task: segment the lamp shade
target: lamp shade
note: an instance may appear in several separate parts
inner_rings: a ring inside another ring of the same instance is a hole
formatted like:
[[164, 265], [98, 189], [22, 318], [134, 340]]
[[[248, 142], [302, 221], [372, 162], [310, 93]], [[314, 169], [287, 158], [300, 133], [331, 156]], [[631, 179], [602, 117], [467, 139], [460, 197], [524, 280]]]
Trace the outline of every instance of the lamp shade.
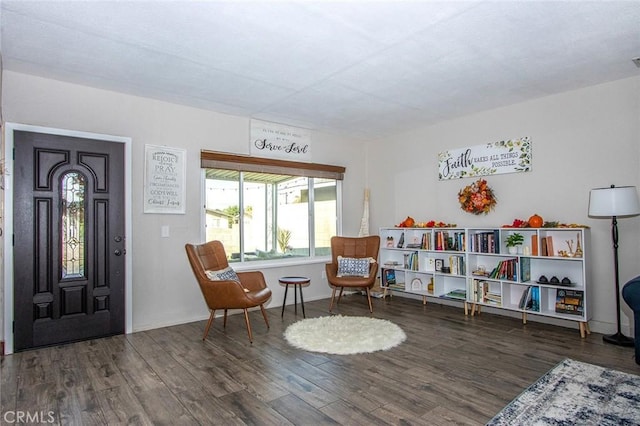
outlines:
[[624, 186], [616, 187], [612, 186], [607, 188], [598, 188], [590, 190], [589, 207], [588, 215], [595, 217], [602, 217], [625, 216], [636, 215], [640, 214], [640, 201], [638, 197], [637, 191], [635, 186]]

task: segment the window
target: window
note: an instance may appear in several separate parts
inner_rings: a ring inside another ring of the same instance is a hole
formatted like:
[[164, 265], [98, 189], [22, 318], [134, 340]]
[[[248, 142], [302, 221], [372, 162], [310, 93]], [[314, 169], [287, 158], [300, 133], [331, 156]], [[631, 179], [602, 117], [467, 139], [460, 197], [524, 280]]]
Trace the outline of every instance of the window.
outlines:
[[247, 157], [218, 153], [202, 152], [202, 166], [205, 170], [205, 211], [206, 241], [219, 240], [223, 242], [230, 262], [321, 256], [330, 255], [330, 238], [338, 233], [341, 180], [345, 169], [340, 167]]

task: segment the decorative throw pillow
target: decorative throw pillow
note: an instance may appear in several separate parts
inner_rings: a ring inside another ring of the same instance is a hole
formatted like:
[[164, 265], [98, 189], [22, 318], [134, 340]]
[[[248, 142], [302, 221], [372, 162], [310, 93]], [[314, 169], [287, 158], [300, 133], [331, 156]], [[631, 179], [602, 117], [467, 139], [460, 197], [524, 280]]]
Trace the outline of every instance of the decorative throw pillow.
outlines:
[[369, 277], [370, 265], [372, 263], [376, 261], [371, 258], [350, 258], [338, 256], [338, 267], [337, 276], [340, 277], [356, 276], [359, 277]]
[[224, 280], [229, 280], [240, 281], [238, 276], [234, 270], [230, 266], [221, 270], [215, 270], [217, 271], [210, 270], [206, 270], [205, 272], [208, 278], [215, 281]]

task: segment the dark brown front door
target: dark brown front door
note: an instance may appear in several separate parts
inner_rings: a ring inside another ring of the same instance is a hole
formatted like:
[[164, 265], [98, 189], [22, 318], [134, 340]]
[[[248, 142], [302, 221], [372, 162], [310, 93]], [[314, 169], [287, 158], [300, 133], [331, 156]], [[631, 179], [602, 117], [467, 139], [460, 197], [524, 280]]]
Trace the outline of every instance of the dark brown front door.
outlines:
[[125, 321], [124, 198], [124, 143], [22, 131], [14, 132], [14, 350], [19, 350], [123, 333]]

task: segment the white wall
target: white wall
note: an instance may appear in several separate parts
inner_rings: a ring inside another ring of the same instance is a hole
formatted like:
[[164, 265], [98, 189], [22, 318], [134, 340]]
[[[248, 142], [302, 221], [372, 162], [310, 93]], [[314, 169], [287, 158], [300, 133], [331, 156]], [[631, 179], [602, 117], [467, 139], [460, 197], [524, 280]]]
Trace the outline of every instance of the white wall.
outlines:
[[[371, 228], [396, 224], [409, 215], [422, 222], [433, 219], [470, 227], [509, 224], [516, 218], [526, 219], [536, 212], [546, 220], [585, 224], [591, 226], [593, 320], [590, 325], [593, 331], [615, 332], [615, 293], [613, 285], [613, 257], [609, 219], [588, 219], [587, 212], [589, 189], [611, 185], [640, 185], [640, 77], [604, 84], [477, 114], [431, 126], [413, 129], [369, 146], [369, 185], [371, 189]], [[475, 179], [438, 181], [437, 152], [525, 136], [532, 139], [532, 172], [486, 177], [498, 198], [497, 209], [486, 216], [475, 216], [460, 210], [456, 193]], [[620, 285], [640, 274], [640, 217], [619, 219], [620, 239]], [[633, 314], [623, 301], [622, 321], [626, 330]]]
[[[249, 119], [216, 113], [113, 92], [60, 82], [13, 72], [4, 71], [3, 82], [2, 111], [7, 122], [131, 137], [133, 141], [132, 156], [133, 252], [126, 255], [133, 257], [133, 330], [139, 330], [206, 318], [208, 314], [185, 255], [184, 246], [185, 242], [200, 242], [202, 233], [201, 220], [201, 173], [199, 158], [201, 149], [249, 154]], [[142, 214], [142, 204], [144, 149], [145, 143], [187, 149], [187, 206], [185, 215]], [[364, 149], [362, 143], [326, 134], [312, 133], [312, 162], [346, 166], [346, 177], [343, 187], [343, 229], [345, 235], [355, 235], [359, 230], [365, 181], [365, 161], [361, 153]], [[273, 291], [273, 296], [268, 307], [281, 306], [284, 290], [277, 282], [278, 277], [285, 275], [305, 275], [312, 279], [311, 286], [304, 290], [306, 300], [329, 297], [330, 293], [326, 280], [321, 278], [324, 263], [264, 269], [265, 276]], [[170, 238], [160, 238], [160, 232], [163, 225], [169, 226]], [[7, 212], [6, 220], [12, 220], [11, 212]]]
[[[594, 331], [610, 332], [614, 330], [615, 311], [610, 223], [607, 219], [591, 219], [586, 216], [589, 189], [611, 184], [640, 186], [640, 81], [639, 77], [587, 88], [416, 129], [369, 145], [365, 158], [362, 143], [326, 134], [313, 133], [313, 162], [347, 166], [344, 186], [344, 234], [355, 235], [359, 230], [364, 186], [371, 187], [370, 207], [371, 230], [397, 223], [409, 214], [419, 221], [433, 219], [456, 223], [461, 226], [501, 225], [537, 213], [549, 220], [583, 223], [591, 226], [594, 315], [591, 327]], [[203, 149], [248, 154], [249, 119], [227, 115], [5, 71], [3, 77], [2, 109], [5, 120], [11, 122], [132, 137], [133, 141], [133, 254], [133, 326], [137, 330], [204, 318], [208, 314], [185, 259], [183, 243], [201, 240], [199, 151]], [[488, 177], [488, 181], [498, 196], [497, 209], [487, 216], [473, 216], [459, 210], [456, 193], [472, 180], [438, 181], [437, 153], [441, 151], [529, 135], [533, 146], [533, 167], [531, 172]], [[142, 169], [144, 144], [165, 145], [187, 149], [187, 213], [183, 215], [146, 215], [142, 213]], [[270, 307], [281, 305], [284, 290], [276, 284], [281, 275], [300, 274], [312, 277], [312, 284], [305, 292], [307, 300], [329, 297], [329, 288], [321, 277], [322, 263], [263, 270], [274, 292]], [[640, 272], [640, 217], [620, 219], [620, 275], [622, 284]], [[623, 302], [623, 325], [627, 331], [631, 312]], [[170, 226], [170, 238], [159, 238], [162, 225]]]

